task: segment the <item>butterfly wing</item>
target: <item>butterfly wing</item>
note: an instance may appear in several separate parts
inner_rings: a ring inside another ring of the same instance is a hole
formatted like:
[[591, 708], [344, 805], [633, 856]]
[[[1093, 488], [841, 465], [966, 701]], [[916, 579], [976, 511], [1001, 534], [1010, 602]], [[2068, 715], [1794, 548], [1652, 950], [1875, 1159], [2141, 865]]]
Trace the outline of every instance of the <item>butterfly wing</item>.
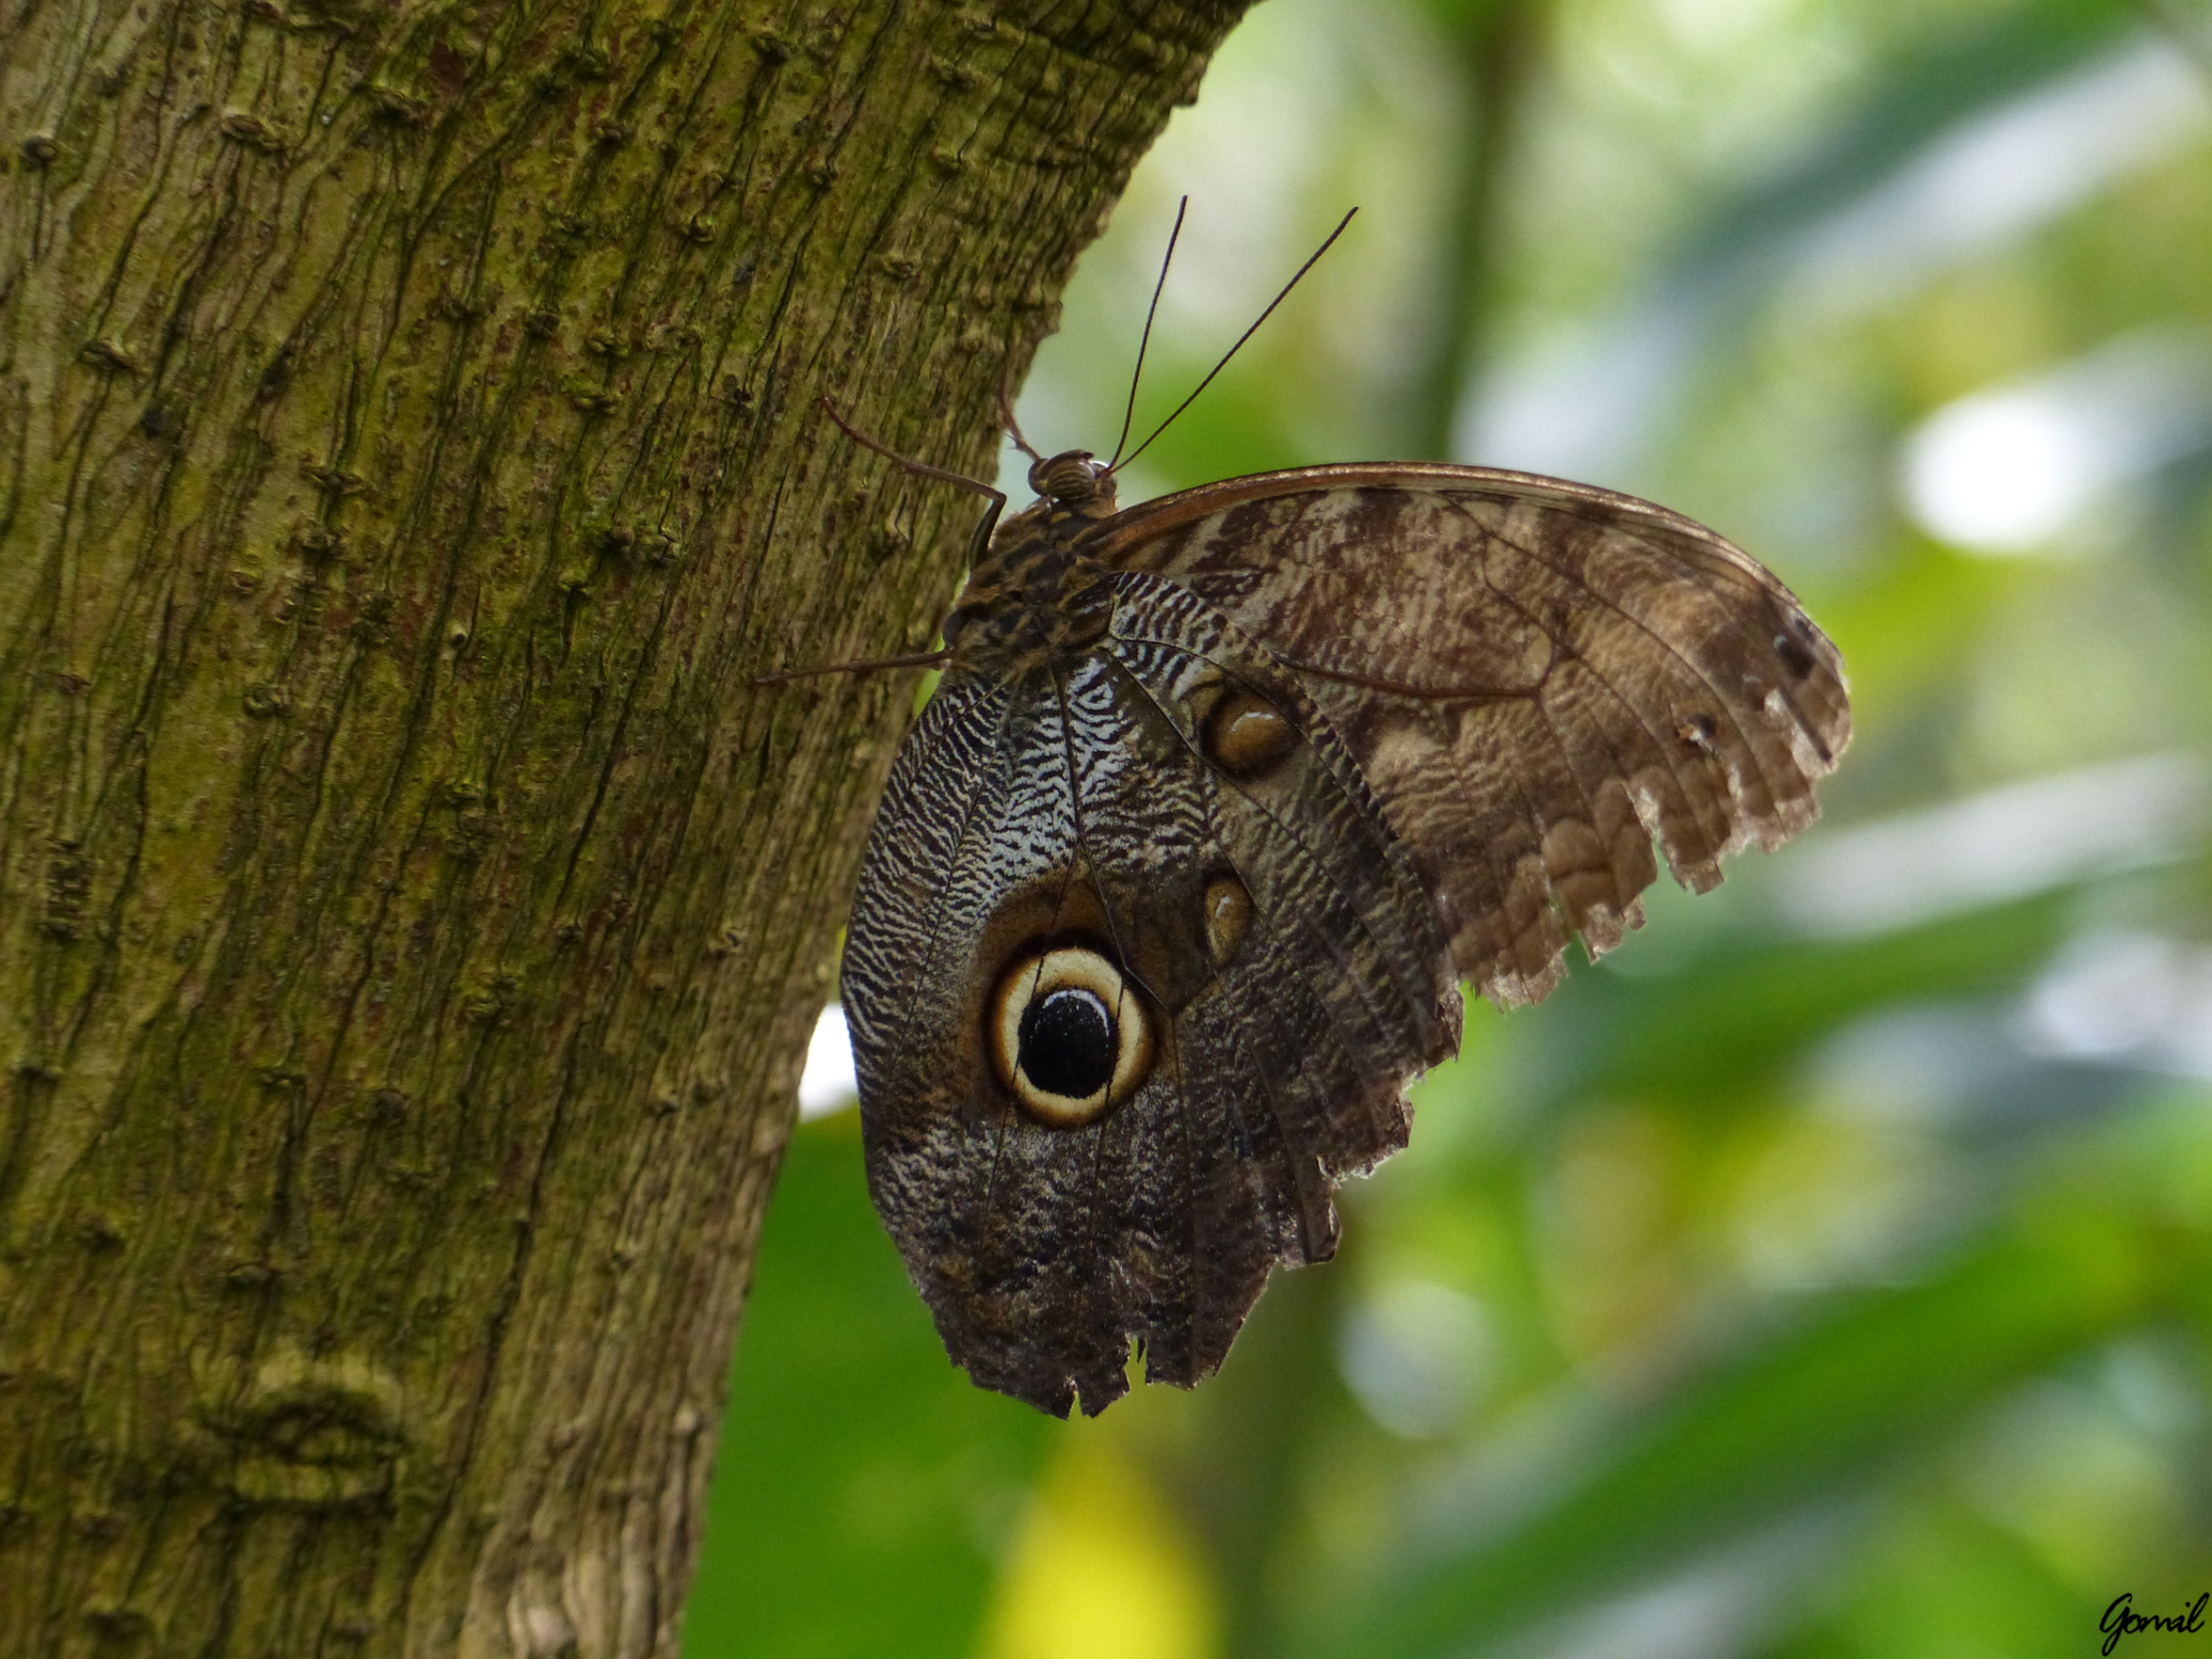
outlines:
[[[1457, 986], [1431, 902], [1351, 759], [1287, 674], [1190, 597], [1158, 582], [1122, 597], [1114, 638], [998, 685], [949, 674], [903, 749], [873, 833], [849, 927], [842, 984], [859, 1078], [872, 1193], [955, 1360], [980, 1382], [1062, 1415], [1077, 1398], [1093, 1413], [1124, 1392], [1130, 1338], [1142, 1339], [1150, 1379], [1189, 1384], [1217, 1367], [1274, 1263], [1322, 1260], [1335, 1250], [1334, 1182], [1404, 1145], [1406, 1081], [1457, 1045]], [[1104, 1109], [1056, 1121], [1025, 1104], [1031, 1039], [1024, 1007], [1044, 1005], [1057, 962], [1106, 961], [1116, 1026], [1142, 1025], [1141, 1052], [1109, 1043], [1115, 1075]], [[1290, 737], [1229, 773], [1211, 758], [1207, 720], [1228, 697], [1278, 710]]]
[[1103, 523], [1084, 550], [1118, 570], [1155, 574], [1181, 584], [1266, 646], [1344, 741], [1436, 898], [1460, 973], [1502, 1004], [1539, 998], [1557, 982], [1570, 934], [1601, 952], [1643, 920], [1639, 894], [1655, 878], [1654, 837], [1679, 881], [1698, 891], [1720, 882], [1719, 859], [1750, 844], [1771, 850], [1815, 818], [1814, 779], [1831, 771], [1851, 735], [1841, 658], [1784, 585], [1746, 554], [1695, 522], [1634, 498], [1533, 475], [1445, 465], [1323, 467], [1231, 481], [1134, 507]]

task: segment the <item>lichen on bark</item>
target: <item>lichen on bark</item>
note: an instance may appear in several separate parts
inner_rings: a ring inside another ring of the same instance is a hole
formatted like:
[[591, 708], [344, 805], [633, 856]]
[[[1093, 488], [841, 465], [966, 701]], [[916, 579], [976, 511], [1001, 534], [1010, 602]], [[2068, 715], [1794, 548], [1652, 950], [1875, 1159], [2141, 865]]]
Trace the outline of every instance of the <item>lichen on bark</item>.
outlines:
[[993, 467], [996, 391], [1050, 325], [1068, 268], [1174, 105], [1242, 4], [469, 4], [462, 0], [6, 0], [0, 13], [0, 1648], [12, 1654], [672, 1653], [750, 1253], [865, 822], [912, 688], [893, 676], [753, 687], [758, 670], [926, 647], [953, 586], [970, 505], [854, 451], [812, 412], [830, 392], [902, 450], [974, 472]]

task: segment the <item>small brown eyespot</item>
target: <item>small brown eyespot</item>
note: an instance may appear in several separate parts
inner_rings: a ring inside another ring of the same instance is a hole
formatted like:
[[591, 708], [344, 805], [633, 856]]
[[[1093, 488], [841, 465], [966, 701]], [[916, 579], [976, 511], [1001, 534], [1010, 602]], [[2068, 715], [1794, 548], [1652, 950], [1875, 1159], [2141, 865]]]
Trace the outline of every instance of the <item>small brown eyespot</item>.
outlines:
[[1051, 1128], [1078, 1128], [1094, 1122], [1135, 1093], [1150, 1071], [1153, 1048], [1149, 1011], [1114, 964], [1098, 951], [1078, 945], [1022, 952], [1001, 976], [986, 1012], [986, 1045], [1001, 1081], [1033, 1118]]
[[1215, 874], [1208, 883], [1204, 896], [1206, 930], [1210, 955], [1215, 967], [1223, 966], [1233, 958], [1249, 927], [1254, 912], [1253, 900], [1243, 883], [1231, 873]]
[[1248, 778], [1265, 773], [1280, 763], [1295, 746], [1296, 735], [1289, 721], [1275, 706], [1255, 693], [1240, 689], [1227, 692], [1216, 701], [1202, 722], [1201, 742], [1207, 759], [1230, 777]]

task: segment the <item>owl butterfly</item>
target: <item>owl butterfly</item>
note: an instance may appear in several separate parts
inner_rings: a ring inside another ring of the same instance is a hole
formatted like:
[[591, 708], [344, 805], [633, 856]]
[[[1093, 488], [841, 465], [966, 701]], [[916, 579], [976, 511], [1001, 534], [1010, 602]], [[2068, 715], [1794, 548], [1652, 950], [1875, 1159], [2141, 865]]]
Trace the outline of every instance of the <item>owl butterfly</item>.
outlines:
[[1339, 1237], [1332, 1190], [1408, 1143], [1408, 1083], [1458, 1048], [1463, 980], [1502, 1006], [1537, 1000], [1557, 984], [1571, 937], [1599, 954], [1638, 925], [1658, 847], [1683, 885], [1710, 889], [1728, 853], [1778, 846], [1817, 816], [1813, 788], [1849, 741], [1841, 659], [1780, 581], [1724, 539], [1680, 515], [1605, 489], [1513, 471], [1427, 463], [1319, 466], [1227, 480], [1121, 510], [1112, 467], [1076, 451], [1035, 460], [1029, 509], [979, 528], [970, 581], [944, 625], [943, 678], [899, 753], [864, 855], [842, 967], [873, 1197], [954, 1358], [977, 1381], [1063, 1417], [1077, 1400], [1092, 1415], [1124, 1394], [1132, 1337], [1151, 1380], [1190, 1385], [1218, 1367], [1273, 1267], [1326, 1261]]

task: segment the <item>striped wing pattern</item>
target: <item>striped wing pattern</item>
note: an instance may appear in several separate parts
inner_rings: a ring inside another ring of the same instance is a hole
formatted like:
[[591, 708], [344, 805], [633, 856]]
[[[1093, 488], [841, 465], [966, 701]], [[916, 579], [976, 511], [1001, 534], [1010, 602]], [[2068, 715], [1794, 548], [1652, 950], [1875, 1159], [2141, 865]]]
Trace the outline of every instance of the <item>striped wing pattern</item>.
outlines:
[[[903, 752], [874, 829], [849, 931], [843, 984], [860, 1082], [872, 1192], [955, 1358], [980, 1382], [1062, 1415], [1078, 1400], [1093, 1413], [1125, 1391], [1130, 1338], [1142, 1341], [1149, 1379], [1190, 1384], [1217, 1367], [1274, 1264], [1325, 1260], [1337, 1242], [1333, 1186], [1405, 1144], [1407, 1080], [1455, 1048], [1460, 1010], [1445, 948], [1419, 883], [1349, 758], [1311, 709], [1312, 736], [1261, 784], [1232, 783], [1200, 759], [1191, 710], [1193, 690], [1219, 682], [1227, 663], [1294, 705], [1299, 694], [1209, 608], [1170, 593], [1170, 605], [1133, 607], [1145, 623], [1080, 662], [993, 692], [947, 678]], [[1022, 937], [1078, 925], [1103, 933], [1128, 965], [1164, 1037], [1145, 1085], [1097, 1123], [1071, 1131], [1039, 1125], [1004, 1097], [981, 1051], [983, 981]], [[1251, 891], [1254, 917], [1232, 960], [1216, 968], [1200, 939], [1203, 877], [1228, 872]]]

